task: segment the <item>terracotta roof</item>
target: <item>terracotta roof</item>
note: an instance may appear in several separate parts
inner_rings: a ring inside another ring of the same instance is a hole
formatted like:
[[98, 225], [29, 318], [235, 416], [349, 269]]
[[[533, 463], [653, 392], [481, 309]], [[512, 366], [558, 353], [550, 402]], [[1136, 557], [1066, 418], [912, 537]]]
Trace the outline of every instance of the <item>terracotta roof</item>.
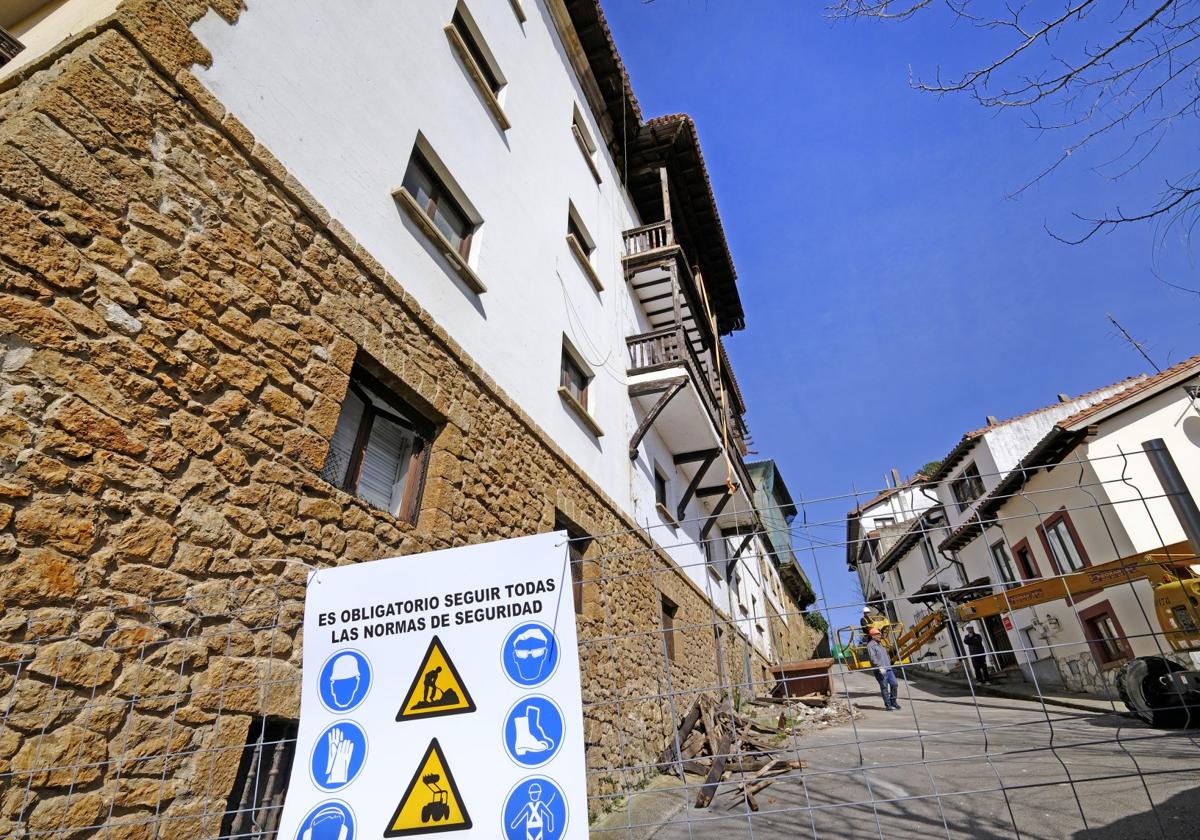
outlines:
[[672, 114], [651, 119], [641, 126], [629, 150], [630, 166], [628, 189], [643, 219], [654, 220], [664, 218], [659, 167], [666, 167], [670, 181], [670, 196], [672, 217], [676, 238], [690, 258], [698, 263], [707, 293], [717, 319], [718, 332], [724, 335], [744, 328], [744, 313], [736, 284], [737, 276], [694, 121], [688, 114]]
[[982, 532], [984, 523], [1034, 475], [1042, 469], [1059, 463], [1086, 435], [1091, 422], [1106, 412], [1122, 404], [1135, 405], [1140, 397], [1150, 396], [1160, 386], [1184, 373], [1200, 369], [1200, 355], [1195, 355], [1153, 376], [1142, 375], [1124, 380], [1117, 385], [1132, 382], [1136, 383], [1055, 423], [1050, 430], [993, 489], [980, 502], [973, 517], [949, 535], [938, 548], [945, 550], [961, 549]]
[[[938, 469], [927, 478], [931, 483], [944, 479], [977, 440], [989, 432], [1055, 409], [1063, 404], [1061, 400], [968, 432], [960, 440], [942, 461]], [[1145, 379], [1145, 374], [1139, 374], [1109, 385], [1098, 388], [1070, 398], [1070, 402], [1086, 399], [1110, 389], [1123, 386]]]
[[1193, 368], [1200, 368], [1200, 353], [1175, 365], [1153, 376], [1141, 377], [1142, 381], [1089, 407], [1082, 410], [1055, 425], [1065, 428], [1076, 426], [1104, 412], [1111, 407], [1126, 400], [1153, 389], [1161, 383]]

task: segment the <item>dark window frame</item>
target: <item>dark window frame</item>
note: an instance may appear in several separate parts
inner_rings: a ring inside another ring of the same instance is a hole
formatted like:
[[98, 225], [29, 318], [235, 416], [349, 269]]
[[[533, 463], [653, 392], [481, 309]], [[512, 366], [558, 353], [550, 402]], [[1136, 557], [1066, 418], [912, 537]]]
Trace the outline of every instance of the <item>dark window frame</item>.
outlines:
[[656, 505], [660, 505], [664, 508], [669, 509], [669, 481], [664, 471], [656, 466], [653, 468], [654, 480], [653, 478]]
[[1018, 577], [1019, 571], [1015, 566], [1015, 562], [1009, 552], [1005, 539], [1000, 539], [990, 544], [989, 549], [1001, 578], [1006, 586], [1013, 586], [1019, 583]]
[[597, 247], [594, 241], [590, 236], [572, 208], [569, 208], [567, 219], [567, 233], [575, 239], [580, 249], [589, 260]]
[[[1012, 546], [1013, 559], [1022, 580], [1036, 580], [1042, 577], [1036, 556], [1028, 539], [1024, 538]], [[1028, 556], [1028, 570], [1022, 560], [1022, 555]]]
[[932, 542], [928, 535], [921, 536], [920, 543], [923, 559], [928, 573], [932, 574], [937, 569], [937, 560]]
[[414, 147], [402, 183], [408, 189], [410, 170], [417, 169], [431, 186], [428, 202], [421, 206], [416, 192], [409, 188], [409, 192], [424, 214], [436, 225], [438, 209], [445, 205], [464, 221], [467, 231], [460, 235], [460, 241], [456, 249], [459, 256], [464, 260], [468, 259], [475, 234], [480, 226], [465, 209], [426, 155], [419, 147]]
[[[560, 378], [559, 385], [569, 393], [583, 409], [587, 410], [590, 386], [593, 379], [575, 357], [568, 347], [564, 343], [560, 364]], [[572, 378], [572, 374], [576, 374], [581, 384], [577, 384]]]
[[[1084, 570], [1092, 565], [1082, 541], [1068, 512], [1064, 506], [1052, 514], [1037, 526], [1037, 532], [1053, 568], [1057, 574], [1069, 574]], [[1079, 568], [1062, 569], [1051, 542], [1049, 531], [1056, 530], [1059, 525], [1064, 526], [1081, 564]]]
[[[1114, 668], [1133, 657], [1133, 652], [1111, 602], [1106, 600], [1090, 607], [1080, 610], [1078, 614], [1088, 645], [1097, 664], [1102, 670]], [[1101, 632], [1100, 623], [1104, 619], [1108, 619], [1116, 633], [1116, 637], [1111, 637]]]
[[493, 96], [497, 96], [506, 85], [497, 74], [497, 70], [481, 45], [473, 21], [469, 21], [463, 13], [463, 6], [459, 4], [452, 15], [451, 24], [457, 32], [478, 68]]
[[678, 611], [678, 605], [671, 599], [665, 595], [661, 595], [660, 607], [661, 611], [660, 620], [666, 657], [669, 662], [675, 662], [675, 621]]
[[[375, 419], [381, 415], [399, 425], [405, 426], [413, 433], [414, 443], [409, 454], [409, 461], [404, 490], [395, 517], [410, 524], [415, 524], [419, 514], [436, 426], [421, 414], [418, 409], [390, 388], [361, 364], [356, 362], [351, 371], [348, 391], [353, 391], [364, 403], [363, 413], [351, 448], [350, 459], [339, 489], [361, 499], [358, 490], [364, 456]], [[364, 384], [366, 389], [387, 403], [397, 414], [390, 414], [378, 408], [364, 392]]]
[[[276, 835], [289, 783], [292, 765], [295, 759], [299, 720], [258, 716], [251, 725], [240, 758], [234, 784], [226, 800], [228, 804], [222, 822], [220, 836], [232, 840], [262, 840]], [[270, 765], [265, 774], [261, 769], [265, 761]]]
[[[984, 495], [986, 491], [978, 467], [975, 462], [970, 462], [955, 478], [950, 481], [949, 489], [954, 498], [959, 512], [965, 511], [972, 504]], [[975, 495], [969, 495], [972, 491]]]

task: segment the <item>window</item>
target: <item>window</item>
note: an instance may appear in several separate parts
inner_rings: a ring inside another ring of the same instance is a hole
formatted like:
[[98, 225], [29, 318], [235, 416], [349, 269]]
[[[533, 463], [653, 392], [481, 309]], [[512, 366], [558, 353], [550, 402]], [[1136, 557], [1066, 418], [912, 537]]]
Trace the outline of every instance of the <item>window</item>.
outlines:
[[410, 523], [416, 521], [433, 430], [432, 425], [361, 367], [356, 365], [351, 374], [351, 379], [322, 472], [323, 479]]
[[1011, 584], [1016, 582], [1017, 578], [1012, 567], [1012, 563], [1003, 540], [994, 543], [989, 547], [999, 575], [1006, 584]]
[[602, 180], [596, 159], [597, 153], [597, 145], [587, 127], [584, 119], [577, 105], [573, 107], [571, 131], [590, 171], [598, 185]]
[[567, 225], [568, 235], [572, 237], [580, 249], [589, 258], [596, 248], [591, 239], [584, 231], [575, 213], [572, 208], [568, 213]]
[[663, 635], [663, 642], [667, 659], [672, 662], [675, 658], [675, 644], [674, 633], [675, 619], [678, 608], [676, 604], [664, 595], [661, 600], [661, 627]]
[[468, 257], [475, 226], [420, 151], [415, 148], [402, 183], [439, 232], [464, 260]]
[[232, 840], [248, 840], [274, 837], [278, 827], [296, 745], [298, 722], [293, 720], [266, 718], [259, 718], [251, 725], [221, 828], [220, 836]]
[[24, 45], [4, 29], [0, 27], [0, 67], [2, 67], [14, 58], [19, 53], [24, 50]]
[[923, 537], [920, 543], [926, 569], [928, 573], [932, 573], [936, 567], [936, 562], [933, 548], [929, 537]]
[[1022, 579], [1027, 580], [1037, 579], [1041, 577], [1031, 548], [1027, 539], [1023, 539], [1013, 546], [1013, 553], [1016, 561], [1017, 569]]
[[1053, 564], [1057, 572], [1064, 573], [1081, 570], [1090, 563], [1078, 540], [1073, 524], [1065, 511], [1059, 511], [1038, 529]]
[[964, 510], [974, 501], [984, 494], [984, 486], [979, 471], [975, 464], [971, 462], [962, 472], [959, 476], [950, 483], [950, 489], [960, 512]]
[[876, 517], [874, 520], [874, 524], [877, 529], [895, 524], [895, 517]]
[[587, 409], [589, 378], [564, 346], [561, 358], [561, 369], [560, 386], [566, 389], [569, 393], [583, 408]]
[[595, 242], [584, 226], [573, 204], [569, 203], [568, 208], [566, 241], [569, 247], [596, 292], [603, 292], [603, 285], [596, 269], [592, 262], [592, 256], [596, 249]]
[[481, 33], [465, 4], [460, 1], [449, 24], [445, 28], [446, 34], [485, 103], [502, 130], [507, 130], [511, 125], [501, 106], [500, 95], [507, 83]]
[[484, 80], [488, 88], [494, 95], [499, 93], [504, 85], [493, 62], [481, 46], [482, 40], [478, 34], [473, 21], [468, 21], [468, 13], [463, 5], [459, 4], [452, 17], [451, 24], [461, 39], [467, 51]]
[[905, 588], [901, 572], [898, 565], [894, 570], [894, 575], [897, 588], [897, 593], [899, 594], [904, 592]]
[[668, 482], [663, 472], [656, 467], [654, 471], [654, 478], [655, 500], [657, 505], [667, 508], [668, 504]]
[[592, 371], [570, 345], [564, 335], [560, 364], [558, 393], [565, 405], [587, 429], [593, 435], [598, 438], [603, 435], [603, 431], [590, 412], [591, 399], [590, 384], [595, 377]]
[[1079, 614], [1089, 646], [1098, 664], [1103, 667], [1117, 664], [1132, 655], [1122, 629], [1114, 614], [1110, 603], [1106, 601], [1087, 609], [1081, 610]]
[[592, 538], [560, 516], [556, 519], [555, 530], [566, 532], [568, 537], [567, 549], [572, 583], [572, 591], [575, 611], [577, 615], [583, 612], [585, 592], [584, 585], [584, 557], [592, 542]]

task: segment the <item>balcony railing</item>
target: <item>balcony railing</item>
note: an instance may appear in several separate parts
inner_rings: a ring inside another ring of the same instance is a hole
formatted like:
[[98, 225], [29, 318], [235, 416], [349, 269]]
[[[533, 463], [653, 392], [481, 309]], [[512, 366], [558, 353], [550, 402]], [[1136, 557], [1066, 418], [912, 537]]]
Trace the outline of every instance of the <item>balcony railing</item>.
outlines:
[[624, 246], [624, 255], [628, 257], [668, 247], [675, 244], [673, 228], [669, 221], [662, 221], [631, 229], [623, 232]]
[[[630, 375], [681, 365], [686, 367], [695, 383], [715, 428], [721, 429], [721, 406], [717, 395], [719, 391], [712, 366], [704, 364], [680, 326], [674, 325], [649, 332], [627, 337]], [[741, 418], [726, 410], [729, 417], [729, 428], [735, 447], [744, 455], [746, 430]]]

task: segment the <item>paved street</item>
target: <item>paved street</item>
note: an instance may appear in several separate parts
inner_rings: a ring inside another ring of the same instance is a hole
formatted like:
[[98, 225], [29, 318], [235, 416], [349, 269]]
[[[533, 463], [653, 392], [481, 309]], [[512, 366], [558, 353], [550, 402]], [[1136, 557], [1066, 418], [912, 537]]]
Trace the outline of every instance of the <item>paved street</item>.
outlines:
[[813, 838], [844, 840], [875, 837], [1024, 838], [1039, 840], [1111, 838], [1195, 838], [1200, 817], [1200, 747], [1194, 734], [1156, 731], [1124, 716], [1042, 706], [1036, 702], [988, 697], [976, 702], [956, 689], [928, 680], [901, 684], [902, 712], [885, 713], [871, 675], [837, 675], [838, 691], [847, 691], [864, 714], [855, 722], [793, 739], [794, 756], [806, 763], [802, 773], [775, 783], [758, 795], [760, 811], [753, 814], [724, 787], [710, 809], [685, 809], [652, 836], [657, 840], [704, 838]]

